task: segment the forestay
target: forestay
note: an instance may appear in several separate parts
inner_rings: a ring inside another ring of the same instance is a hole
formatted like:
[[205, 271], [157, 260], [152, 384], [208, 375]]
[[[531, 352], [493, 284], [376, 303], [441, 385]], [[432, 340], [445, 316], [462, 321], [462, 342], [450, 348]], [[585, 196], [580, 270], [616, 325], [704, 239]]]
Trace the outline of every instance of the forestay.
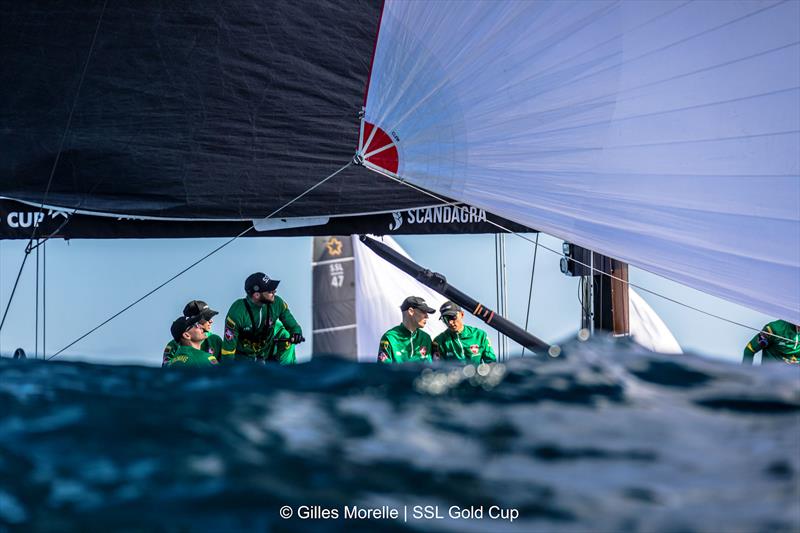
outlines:
[[592, 2], [388, 2], [384, 6], [368, 92], [362, 148], [370, 168], [460, 200], [699, 289], [788, 320], [800, 323], [800, 24], [799, 2]]

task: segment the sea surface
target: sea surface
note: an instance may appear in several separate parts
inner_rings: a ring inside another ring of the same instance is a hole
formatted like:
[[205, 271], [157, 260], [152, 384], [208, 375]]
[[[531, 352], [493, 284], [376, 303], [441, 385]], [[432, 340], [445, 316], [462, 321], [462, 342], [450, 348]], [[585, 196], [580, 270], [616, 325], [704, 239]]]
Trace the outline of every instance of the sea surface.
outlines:
[[533, 532], [631, 531], [730, 532], [800, 531], [800, 368], [783, 365], [744, 367], [696, 357], [655, 355], [624, 341], [597, 339], [565, 344], [561, 357], [530, 357], [484, 367], [355, 364], [331, 359], [291, 367], [243, 365], [196, 371], [74, 363], [0, 360], [0, 531], [468, 531]]

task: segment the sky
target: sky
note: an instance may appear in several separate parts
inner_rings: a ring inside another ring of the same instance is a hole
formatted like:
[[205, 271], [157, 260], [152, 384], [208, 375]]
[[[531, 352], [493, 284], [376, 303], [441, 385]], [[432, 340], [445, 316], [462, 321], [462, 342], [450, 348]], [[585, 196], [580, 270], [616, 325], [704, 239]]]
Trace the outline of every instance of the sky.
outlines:
[[[160, 365], [162, 349], [170, 339], [169, 328], [188, 300], [203, 299], [220, 312], [212, 330], [221, 335], [224, 315], [232, 302], [243, 295], [243, 281], [251, 272], [262, 271], [282, 281], [278, 293], [287, 301], [309, 340], [298, 347], [298, 360], [307, 360], [311, 353], [311, 268], [312, 238], [308, 237], [241, 238], [63, 352], [57, 359], [122, 364]], [[38, 354], [49, 357], [228, 239], [205, 238], [201, 239], [96, 240], [49, 241], [39, 257], [40, 274], [46, 270], [39, 308]], [[454, 235], [446, 236], [395, 236], [396, 241], [422, 266], [443, 273], [451, 284], [481, 301], [496, 307], [495, 240], [494, 235]], [[563, 275], [559, 268], [560, 255], [538, 248], [528, 331], [553, 344], [575, 335], [581, 322], [577, 279]], [[644, 291], [637, 290], [671, 329], [684, 351], [732, 362], [740, 362], [742, 350], [755, 331], [683, 307]], [[37, 353], [36, 316], [36, 253], [29, 257], [0, 338], [0, 353], [8, 355], [21, 346], [31, 358]], [[720, 299], [631, 267], [630, 283], [757, 329], [775, 318]], [[517, 235], [507, 235], [506, 244], [509, 319], [524, 327], [535, 246]], [[0, 241], [0, 309], [5, 310], [24, 252], [25, 242]], [[562, 240], [542, 234], [540, 243], [560, 252]], [[482, 322], [469, 316], [466, 323], [478, 326]], [[511, 355], [520, 350], [512, 346]]]

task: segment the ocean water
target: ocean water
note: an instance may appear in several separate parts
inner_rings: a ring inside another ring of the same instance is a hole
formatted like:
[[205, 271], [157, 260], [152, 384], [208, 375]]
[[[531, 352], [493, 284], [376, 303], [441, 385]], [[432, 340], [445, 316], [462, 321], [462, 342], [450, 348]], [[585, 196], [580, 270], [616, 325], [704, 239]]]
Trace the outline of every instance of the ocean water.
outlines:
[[232, 366], [199, 372], [72, 363], [0, 360], [0, 530], [187, 531], [651, 531], [800, 531], [800, 368], [787, 366], [741, 367], [691, 356], [664, 356], [646, 352], [626, 342], [598, 339], [564, 346], [561, 358], [527, 358], [477, 369], [450, 365], [392, 367], [321, 359], [298, 367]]

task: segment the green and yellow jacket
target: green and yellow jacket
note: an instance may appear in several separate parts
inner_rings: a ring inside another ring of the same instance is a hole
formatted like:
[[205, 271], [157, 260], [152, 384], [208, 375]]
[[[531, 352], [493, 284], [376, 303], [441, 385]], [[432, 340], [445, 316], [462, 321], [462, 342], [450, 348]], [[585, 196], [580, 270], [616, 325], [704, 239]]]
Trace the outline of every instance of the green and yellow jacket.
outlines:
[[227, 314], [221, 352], [223, 359], [248, 360], [264, 359], [289, 364], [295, 363], [294, 345], [278, 339], [287, 339], [293, 333], [302, 334], [302, 330], [283, 299], [276, 295], [273, 302], [259, 306], [247, 298], [239, 299], [232, 304]]
[[457, 334], [448, 329], [437, 336], [433, 342], [433, 350], [441, 359], [468, 362], [477, 365], [483, 362], [487, 363], [496, 361], [496, 357], [486, 332], [478, 328], [465, 325], [462, 332]]
[[210, 367], [218, 365], [218, 361], [216, 357], [203, 350], [199, 350], [189, 346], [180, 345], [173, 354], [168, 365], [170, 368], [177, 367]]
[[381, 337], [378, 356], [378, 362], [389, 363], [422, 362], [430, 362], [432, 358], [432, 341], [430, 335], [418, 328], [413, 334], [402, 324], [401, 324], [389, 330]]
[[800, 363], [800, 335], [795, 325], [783, 320], [777, 320], [765, 325], [763, 329], [750, 340], [744, 350], [743, 355], [743, 363], [752, 364], [755, 352], [762, 351], [762, 363], [773, 362], [784, 362], [794, 364]]
[[[218, 360], [221, 354], [222, 342], [222, 338], [215, 334], [208, 332], [207, 337], [201, 345], [201, 350], [215, 356]], [[179, 347], [178, 343], [172, 339], [164, 348], [162, 362], [162, 367], [168, 366], [172, 357]]]

